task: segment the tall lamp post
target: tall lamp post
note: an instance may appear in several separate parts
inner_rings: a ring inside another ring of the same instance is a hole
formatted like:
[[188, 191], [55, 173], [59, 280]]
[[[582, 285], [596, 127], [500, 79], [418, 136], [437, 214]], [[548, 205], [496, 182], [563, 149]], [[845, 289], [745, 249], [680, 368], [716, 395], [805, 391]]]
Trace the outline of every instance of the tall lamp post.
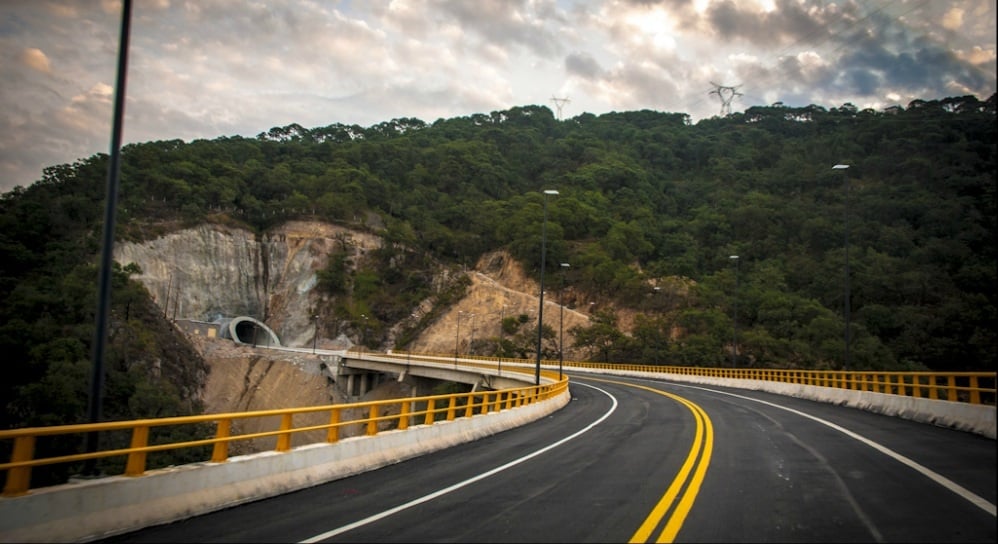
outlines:
[[[97, 424], [102, 418], [102, 405], [105, 376], [104, 365], [106, 347], [108, 340], [108, 324], [111, 307], [113, 251], [120, 171], [121, 142], [123, 127], [131, 15], [131, 0], [125, 0], [123, 4], [118, 53], [117, 74], [112, 124], [110, 158], [108, 167], [101, 256], [98, 279], [98, 290], [95, 327], [91, 354], [90, 385], [88, 401], [88, 422]], [[84, 443], [87, 453], [97, 452], [99, 444], [98, 432], [88, 432]], [[84, 474], [97, 474], [95, 460], [86, 460], [84, 467]]]
[[503, 345], [504, 323], [504, 313], [505, 305], [501, 305], [500, 316], [499, 341], [497, 355], [497, 359], [498, 375], [501, 376], [501, 368], [502, 354], [504, 349]]
[[561, 289], [559, 293], [559, 311], [560, 315], [559, 322], [559, 382], [563, 377], [563, 345], [563, 318], [564, 302], [563, 297], [564, 291], [566, 270], [570, 267], [570, 263], [559, 263], [562, 270], [561, 279]]
[[458, 365], [459, 339], [460, 325], [461, 315], [464, 311], [459, 311], [457, 317], [457, 326], [455, 336], [455, 342], [454, 363], [456, 369]]
[[361, 358], [363, 358], [364, 349], [365, 347], [367, 327], [367, 322], [368, 318], [365, 314], [361, 314], [361, 316], [364, 320], [364, 324], [361, 337]]
[[732, 363], [732, 369], [737, 366], [738, 343], [737, 338], [737, 324], [738, 314], [737, 310], [738, 306], [739, 282], [739, 255], [732, 255], [729, 257], [735, 264], [735, 271], [736, 283], [734, 297], [733, 336]]
[[[654, 349], [654, 364], [658, 366], [658, 357], [661, 345], [660, 339], [661, 335], [660, 324], [656, 323], [656, 339]], [[656, 285], [653, 289], [656, 295], [661, 292], [661, 287]]]
[[[844, 362], [843, 369], [848, 370], [850, 366], [850, 311], [851, 307], [850, 300], [849, 244], [849, 177], [843, 173], [845, 198], [843, 215], [844, 227], [844, 255], [845, 259], [844, 272], [844, 318], [845, 322], [844, 335]], [[837, 164], [832, 167], [835, 170], [845, 170], [851, 166], [847, 164]]]
[[535, 381], [535, 386], [540, 384], [541, 348], [543, 319], [544, 293], [544, 283], [546, 252], [546, 230], [547, 208], [547, 195], [558, 195], [558, 190], [544, 190], [543, 207], [542, 237], [540, 278], [540, 287], [538, 317], [538, 324], [536, 348]]
[[470, 316], [472, 320], [471, 325], [471, 332], [469, 344], [469, 356], [473, 355], [473, 348], [474, 338], [476, 326], [476, 319], [475, 321], [476, 314], [471, 312]]
[[318, 328], [318, 321], [319, 315], [313, 315], [312, 318], [315, 325], [314, 329], [313, 342], [313, 354], [317, 353], [316, 352], [316, 342], [319, 331]]

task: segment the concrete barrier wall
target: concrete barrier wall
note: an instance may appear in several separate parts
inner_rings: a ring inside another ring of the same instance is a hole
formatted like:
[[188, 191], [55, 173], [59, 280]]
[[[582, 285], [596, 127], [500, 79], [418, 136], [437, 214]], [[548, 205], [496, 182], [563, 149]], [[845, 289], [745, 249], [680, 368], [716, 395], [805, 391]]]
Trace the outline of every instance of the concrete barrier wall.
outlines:
[[581, 370], [587, 373], [630, 376], [687, 383], [692, 383], [763, 391], [793, 397], [855, 408], [909, 420], [941, 426], [982, 435], [996, 440], [996, 407], [940, 400], [837, 388], [767, 381], [631, 371], [613, 371], [598, 369], [584, 369], [572, 368], [573, 372]]
[[119, 476], [67, 484], [35, 490], [24, 497], [0, 498], [0, 542], [50, 542], [89, 541], [181, 519], [321, 484], [478, 439], [537, 420], [565, 406], [571, 400], [568, 390], [558, 397], [527, 406], [427, 425], [414, 426], [404, 431], [386, 431], [373, 436], [347, 438], [332, 444], [313, 444], [282, 453], [268, 452], [232, 458], [224, 463], [199, 463], [148, 472], [142, 477]]
[[[141, 477], [120, 476], [79, 482], [35, 490], [22, 497], [0, 498], [0, 542], [37, 542], [88, 541], [180, 519], [332, 481], [490, 435], [539, 419], [565, 406], [571, 400], [569, 391], [557, 398], [535, 405], [429, 425], [416, 426], [404, 431], [387, 431], [372, 437], [352, 437], [336, 443], [304, 446], [285, 453], [271, 452], [235, 457], [224, 463], [200, 463], [149, 472]], [[717, 378], [671, 374], [584, 369], [587, 373], [629, 376], [755, 390], [846, 406], [996, 438], [996, 407], [844, 389], [753, 380]]]

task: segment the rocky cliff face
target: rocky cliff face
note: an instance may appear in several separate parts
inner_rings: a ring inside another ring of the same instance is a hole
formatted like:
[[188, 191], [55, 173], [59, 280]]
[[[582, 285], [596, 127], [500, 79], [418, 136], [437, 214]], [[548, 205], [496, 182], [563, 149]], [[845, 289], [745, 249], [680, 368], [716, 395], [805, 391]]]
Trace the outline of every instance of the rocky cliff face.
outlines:
[[140, 243], [122, 242], [115, 246], [114, 259], [123, 265], [133, 262], [141, 267], [142, 274], [134, 277], [146, 287], [168, 317], [211, 321], [221, 317], [252, 316], [265, 322], [277, 333], [284, 345], [305, 345], [315, 333], [311, 318], [320, 299], [316, 290], [317, 272], [326, 266], [327, 255], [339, 246], [357, 253], [378, 247], [380, 239], [372, 235], [320, 222], [289, 222], [260, 237], [247, 230], [209, 224], [174, 232], [156, 239]]
[[[345, 248], [354, 262], [361, 253], [380, 247], [381, 239], [371, 234], [320, 222], [290, 222], [259, 236], [248, 230], [209, 224], [174, 232], [143, 243], [120, 242], [115, 248], [115, 260], [123, 265], [134, 262], [143, 270], [135, 279], [143, 283], [168, 317], [209, 321], [222, 317], [251, 316], [261, 320], [277, 333], [283, 346], [310, 346], [315, 332], [311, 317], [326, 300], [316, 291], [317, 272], [325, 267], [330, 253]], [[415, 338], [408, 348], [415, 352], [452, 354], [455, 348], [466, 354], [474, 338], [497, 338], [502, 317], [525, 314], [536, 320], [539, 286], [523, 272], [522, 266], [503, 251], [483, 255], [473, 270], [465, 271], [471, 281], [465, 297], [446, 309]], [[588, 324], [593, 301], [569, 288], [563, 295], [553, 289], [545, 299], [544, 322], [565, 335], [565, 357], [584, 361], [586, 354], [574, 348], [570, 328]], [[317, 339], [320, 347], [339, 349], [350, 346], [350, 339]], [[397, 332], [393, 327], [384, 339], [383, 349], [391, 349]], [[428, 312], [432, 303], [429, 299], [414, 311], [420, 314]], [[454, 279], [442, 268], [437, 281], [445, 283]], [[558, 306], [562, 295], [567, 308]], [[631, 320], [621, 319], [625, 327]]]

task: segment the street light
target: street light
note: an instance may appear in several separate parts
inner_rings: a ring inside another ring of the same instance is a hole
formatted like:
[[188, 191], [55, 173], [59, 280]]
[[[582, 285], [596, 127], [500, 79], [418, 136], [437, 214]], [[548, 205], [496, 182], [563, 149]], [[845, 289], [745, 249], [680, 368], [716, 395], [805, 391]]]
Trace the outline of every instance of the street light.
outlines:
[[455, 336], [455, 345], [454, 364], [456, 369], [458, 365], [459, 338], [460, 325], [461, 315], [464, 311], [459, 311], [457, 317], [457, 326]]
[[[844, 250], [845, 254], [844, 291], [844, 317], [845, 321], [844, 338], [844, 362], [843, 369], [848, 370], [850, 366], [850, 284], [849, 259], [849, 176], [844, 174], [844, 189], [845, 197], [843, 217], [844, 219]], [[833, 170], [845, 170], [851, 166], [847, 164], [837, 164], [832, 167]]]
[[[654, 364], [658, 366], [658, 356], [660, 349], [660, 336], [661, 338], [660, 324], [656, 323], [655, 327], [656, 329], [656, 339], [654, 349]], [[661, 287], [656, 285], [653, 289], [656, 295], [661, 292]]]
[[505, 305], [501, 305], [500, 318], [499, 343], [497, 355], [497, 359], [498, 375], [501, 376], [501, 363], [503, 350], [504, 318], [504, 313]]
[[565, 271], [570, 267], [570, 263], [559, 263], [562, 269], [561, 280], [562, 278], [561, 289], [559, 293], [560, 310], [559, 329], [559, 381], [564, 378], [562, 376], [563, 360], [563, 318], [564, 302], [563, 297], [565, 281]]
[[313, 354], [317, 353], [316, 352], [316, 342], [319, 331], [318, 328], [318, 321], [319, 315], [313, 315], [312, 317], [315, 324], [315, 328], [313, 338]]
[[[104, 361], [108, 336], [108, 324], [111, 307], [113, 252], [120, 170], [121, 142], [124, 113], [128, 50], [131, 19], [131, 0], [125, 0], [123, 4], [118, 54], [117, 74], [112, 125], [110, 160], [107, 172], [107, 187], [102, 238], [103, 242], [99, 273], [98, 293], [94, 337], [91, 354], [90, 391], [88, 401], [88, 422], [97, 423], [102, 417], [102, 400], [105, 376]], [[86, 452], [91, 453], [98, 451], [99, 439], [97, 432], [89, 432], [86, 437]], [[89, 459], [84, 466], [85, 474], [96, 474], [96, 464]]]
[[544, 190], [543, 205], [542, 240], [540, 278], [540, 288], [538, 318], [538, 325], [536, 351], [535, 380], [535, 385], [539, 385], [540, 381], [541, 348], [543, 317], [544, 293], [544, 282], [546, 251], [546, 230], [547, 208], [547, 195], [558, 195], [558, 190]]
[[738, 317], [737, 308], [739, 288], [739, 255], [732, 255], [729, 257], [735, 264], [735, 272], [736, 282], [734, 298], [733, 337], [732, 362], [732, 366], [734, 369], [737, 365], [737, 353], [738, 349], [737, 336], [737, 319]]
[[368, 317], [364, 314], [361, 314], [361, 316], [364, 320], [364, 324], [361, 337], [361, 351], [360, 349], [361, 358], [363, 358], [365, 344], [366, 340], [367, 324]]
[[473, 355], [473, 346], [475, 330], [476, 320], [475, 322], [476, 313], [471, 313], [470, 315], [472, 319], [471, 330], [469, 345], [469, 355]]

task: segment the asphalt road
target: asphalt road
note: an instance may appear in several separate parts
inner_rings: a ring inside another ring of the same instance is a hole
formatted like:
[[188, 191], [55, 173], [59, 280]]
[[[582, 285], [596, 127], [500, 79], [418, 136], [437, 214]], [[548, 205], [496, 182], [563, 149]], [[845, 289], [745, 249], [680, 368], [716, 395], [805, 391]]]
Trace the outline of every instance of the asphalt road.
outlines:
[[758, 392], [620, 378], [599, 379], [582, 375], [572, 377], [572, 402], [547, 418], [488, 438], [298, 492], [116, 537], [108, 542], [580, 542], [673, 541], [684, 542], [996, 542], [996, 444], [993, 439], [852, 409]]

